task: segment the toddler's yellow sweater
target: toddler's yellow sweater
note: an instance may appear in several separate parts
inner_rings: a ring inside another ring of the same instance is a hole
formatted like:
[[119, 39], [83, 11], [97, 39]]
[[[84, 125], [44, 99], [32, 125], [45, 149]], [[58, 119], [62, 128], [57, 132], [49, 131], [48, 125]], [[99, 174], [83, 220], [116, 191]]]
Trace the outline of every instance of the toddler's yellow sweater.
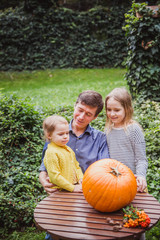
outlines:
[[44, 160], [44, 164], [46, 168], [51, 182], [61, 189], [64, 189], [71, 192], [74, 190], [74, 187], [75, 173], [78, 180], [83, 178], [83, 174], [80, 167], [78, 162], [76, 159], [75, 154], [71, 148], [65, 145], [66, 146], [59, 146], [52, 142], [48, 145], [48, 147], [45, 153]]

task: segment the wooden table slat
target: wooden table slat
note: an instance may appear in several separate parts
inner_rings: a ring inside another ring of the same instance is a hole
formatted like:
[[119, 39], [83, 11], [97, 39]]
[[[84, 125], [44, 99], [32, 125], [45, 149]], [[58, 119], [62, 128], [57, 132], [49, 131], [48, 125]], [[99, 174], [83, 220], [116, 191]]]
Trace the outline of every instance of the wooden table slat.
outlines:
[[[65, 211], [70, 211], [74, 210], [74, 205], [73, 207], [69, 206], [65, 206], [61, 205], [59, 209], [57, 205], [54, 205], [54, 207], [51, 207], [49, 204], [49, 206], [45, 204], [43, 206], [41, 203], [41, 210], [42, 208], [48, 210], [46, 209], [50, 209], [54, 210], [53, 209], [57, 210], [58, 209]], [[160, 208], [159, 210], [157, 206], [156, 210], [155, 208], [147, 208], [149, 207], [142, 205], [144, 204], [137, 205], [139, 204], [133, 204], [133, 206], [138, 207], [136, 208], [141, 209], [143, 206], [144, 211], [149, 214], [150, 213], [154, 213], [160, 215]], [[79, 212], [79, 214], [82, 212], [87, 212], [91, 213], [94, 212], [95, 214], [95, 210], [93, 208], [89, 209], [91, 208], [82, 208], [78, 207], [77, 212]], [[97, 213], [98, 215], [98, 212]]]
[[[75, 221], [79, 223], [80, 222], [84, 222], [88, 224], [90, 223], [95, 224], [109, 226], [113, 227], [111, 225], [107, 224], [107, 223], [106, 219], [100, 219], [88, 218], [80, 216], [81, 217], [75, 217], [71, 215], [72, 216], [67, 216], [55, 214], [49, 214], [51, 215], [44, 213], [37, 213], [35, 219], [42, 223], [48, 223], [48, 224], [54, 220], [58, 221], [61, 220], [65, 222], [67, 224]], [[123, 219], [121, 218], [111, 218], [115, 221], [117, 221], [121, 224], [123, 224]], [[151, 224], [156, 224], [157, 220], [157, 219], [152, 218], [151, 220]], [[126, 229], [125, 227], [124, 229]], [[131, 230], [132, 232], [132, 229]]]
[[[76, 203], [74, 198], [74, 201], [72, 198], [72, 202], [70, 199], [70, 201], [67, 199], [65, 199], [61, 198], [63, 199], [57, 198], [58, 199], [54, 198], [49, 198], [51, 199], [46, 199], [41, 201], [39, 204], [43, 204], [43, 201], [45, 201], [45, 204], [50, 205], [52, 205], [54, 201], [54, 204], [60, 205], [63, 204], [67, 204], [69, 206], [73, 204], [76, 206], [83, 205], [85, 207], [92, 207], [86, 202], [85, 198], [83, 201], [83, 199], [79, 201], [76, 200]], [[151, 200], [143, 199], [143, 203], [150, 205], [153, 205], [153, 201]], [[140, 201], [140, 199], [134, 199], [134, 201], [133, 199], [134, 203], [139, 203]], [[156, 203], [158, 201], [154, 201], [156, 205]], [[157, 204], [158, 206], [158, 203]]]
[[[71, 197], [68, 196], [67, 193], [62, 194], [62, 196], [59, 195], [59, 193], [56, 195], [59, 196], [55, 198], [54, 195], [50, 195], [49, 197], [45, 198], [45, 204], [49, 204], [53, 201], [62, 203], [75, 204], [83, 204], [85, 208], [86, 206], [91, 207], [86, 201], [83, 195], [78, 199], [77, 200], [78, 196], [76, 194], [74, 197], [73, 193], [69, 193], [71, 194]], [[146, 196], [146, 192], [144, 195], [143, 193], [141, 194], [138, 193], [133, 201], [135, 203], [139, 203], [141, 199], [142, 200], [144, 204], [152, 205], [153, 207], [153, 203], [155, 206], [156, 202], [158, 206], [159, 204], [159, 202], [152, 196], [148, 194]], [[145, 199], [144, 197], [145, 195]], [[76, 202], [75, 200], [76, 198]], [[43, 201], [42, 202], [43, 204]]]
[[[63, 219], [61, 218], [66, 219], [72, 221], [83, 221], [87, 222], [85, 221], [96, 223], [106, 223], [106, 216], [105, 218], [99, 217], [99, 218], [92, 216], [84, 215], [86, 216], [80, 215], [82, 216], [75, 216], [74, 213], [70, 213], [66, 215], [62, 214], [58, 212], [54, 212], [50, 214], [49, 214], [45, 212], [39, 212], [37, 213], [36, 211], [35, 216], [38, 218], [44, 218], [53, 219], [51, 218], [59, 219]], [[116, 216], [114, 217], [111, 218], [118, 221], [122, 221], [122, 216]], [[111, 214], [110, 216], [112, 216]]]
[[[76, 203], [82, 202], [80, 203], [88, 204], [85, 199], [83, 195], [80, 197], [76, 196], [78, 195], [73, 195], [73, 193], [69, 193], [72, 195], [70, 196], [66, 195], [68, 194], [63, 194], [61, 195], [57, 194], [56, 199], [55, 196], [52, 194], [44, 199], [46, 200], [44, 201], [49, 201], [54, 199], [56, 200], [54, 201], [59, 201], [74, 202], [72, 201], [76, 200]], [[149, 195], [150, 196], [146, 195], [146, 196], [142, 193], [142, 196], [138, 194], [136, 196], [134, 200], [136, 201], [139, 200], [143, 199], [144, 202], [145, 200], [151, 202], [157, 202], [157, 201], [153, 196]], [[145, 196], [145, 198], [143, 197]]]
[[[46, 213], [46, 211], [48, 215], [49, 215], [55, 214], [64, 215], [64, 211], [63, 210], [55, 209], [47, 209], [47, 211], [44, 207], [44, 209], [37, 209], [36, 208], [35, 213], [39, 212], [37, 213]], [[110, 213], [109, 215], [109, 213], [104, 215], [105, 218], [110, 217], [113, 219], [117, 219], [117, 220], [122, 218], [122, 214], [119, 213], [119, 215], [115, 213]], [[100, 218], [98, 214], [99, 213], [93, 213], [81, 212], [81, 216], [93, 218], [93, 217], [96, 218]], [[146, 212], [149, 216], [151, 218], [156, 219], [158, 220], [160, 215], [156, 213], [157, 214], [150, 212]], [[65, 211], [65, 214], [69, 216], [79, 216], [79, 213], [77, 212]]]
[[[48, 231], [56, 230], [54, 231], [71, 232], [72, 232], [73, 236], [75, 234], [73, 233], [88, 234], [97, 235], [101, 236], [112, 237], [117, 237], [117, 234], [120, 237], [128, 237], [132, 235], [132, 234], [128, 229], [128, 232], [124, 232], [120, 231], [118, 233], [113, 231], [113, 230], [104, 229], [100, 229], [100, 231], [96, 230], [98, 229], [90, 228], [86, 227], [84, 232], [84, 228], [79, 227], [65, 226], [60, 226], [56, 224], [44, 224], [42, 223], [41, 225], [45, 230], [47, 227]], [[140, 233], [139, 231], [138, 233]]]
[[84, 240], [82, 239], [91, 240], [112, 240], [116, 239], [112, 237], [111, 239], [111, 237], [101, 236], [93, 235], [92, 237], [89, 235], [84, 233], [82, 234], [78, 233], [74, 233], [74, 237], [72, 233], [67, 232], [57, 231], [55, 232], [51, 231], [51, 233], [56, 234], [58, 235], [56, 236], [60, 236], [64, 238], [65, 239], [75, 239], [73, 238]]
[[[75, 227], [80, 227], [85, 229], [87, 223], [87, 229], [104, 230], [106, 229], [106, 231], [113, 231], [113, 226], [110, 225], [106, 223], [97, 223], [81, 221], [75, 221], [77, 222], [72, 222], [72, 227], [77, 228]], [[68, 220], [58, 219], [58, 222], [57, 219], [39, 218], [39, 223], [44, 224], [62, 226], [69, 226], [70, 228], [71, 221]], [[120, 232], [133, 233], [138, 233], [142, 232], [141, 229], [137, 228], [129, 228], [131, 229], [125, 228], [123, 227], [120, 231]], [[37, 220], [36, 217], [35, 220]], [[152, 222], [153, 224], [153, 221]]]
[[[56, 199], [60, 198], [61, 199], [68, 199], [69, 201], [73, 199], [75, 200], [76, 198], [76, 202], [83, 200], [85, 200], [85, 198], [83, 194], [80, 195], [79, 193], [71, 193], [71, 191], [69, 195], [68, 196], [68, 192], [58, 192], [58, 191], [54, 193], [45, 198], [45, 200], [47, 200], [55, 198], [55, 193], [56, 195]], [[157, 200], [151, 195], [147, 193], [137, 193], [135, 197], [135, 199], [143, 199], [143, 201], [145, 196], [146, 201], [148, 198], [148, 200], [157, 202]]]
[[[69, 202], [65, 202], [49, 201], [44, 201], [46, 202], [42, 202], [40, 203], [41, 207], [42, 208], [44, 204], [48, 206], [47, 207], [48, 209], [50, 205], [51, 207], [54, 203], [55, 208], [56, 206], [59, 207], [64, 207], [62, 206], [69, 207], [80, 207], [86, 209], [92, 209], [92, 206], [90, 206], [86, 204], [75, 204], [74, 202], [74, 204], [70, 202], [68, 203]], [[145, 203], [145, 209], [157, 209], [155, 210], [159, 212], [156, 213], [160, 213], [160, 211], [158, 207], [158, 203], [157, 205], [152, 205], [154, 204], [149, 202], [148, 204], [148, 201], [144, 201], [143, 204], [139, 204], [138, 201], [134, 201], [133, 204], [134, 208], [135, 207], [139, 206], [138, 207], [143, 209]]]
[[59, 202], [55, 201], [44, 201], [46, 202], [41, 202], [40, 205], [44, 205], [42, 204], [46, 203], [44, 204], [50, 206], [51, 204], [51, 207], [54, 203], [54, 206], [67, 206], [70, 207], [68, 206], [75, 207], [80, 207], [87, 208], [91, 208], [93, 207], [88, 204], [78, 203], [71, 202], [67, 202], [61, 201], [62, 202], [58, 201]]

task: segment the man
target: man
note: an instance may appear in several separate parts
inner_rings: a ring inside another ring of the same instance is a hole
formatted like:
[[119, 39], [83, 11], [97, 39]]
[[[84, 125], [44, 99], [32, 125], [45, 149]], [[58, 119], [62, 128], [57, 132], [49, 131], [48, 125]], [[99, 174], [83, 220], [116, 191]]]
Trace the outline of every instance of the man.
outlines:
[[[88, 90], [83, 92], [79, 95], [74, 108], [73, 118], [69, 126], [69, 134], [70, 138], [67, 144], [75, 153], [77, 161], [78, 161], [83, 172], [84, 173], [89, 166], [94, 162], [101, 159], [105, 158], [109, 158], [108, 145], [107, 147], [106, 135], [100, 131], [95, 129], [89, 125], [91, 121], [95, 120], [100, 112], [102, 111], [104, 103], [101, 95], [93, 90]], [[47, 193], [50, 194], [56, 190], [51, 188], [53, 184], [49, 182], [48, 174], [47, 173], [43, 161], [40, 168], [39, 180]], [[46, 143], [44, 147], [43, 152], [42, 159], [43, 159], [48, 143]], [[52, 240], [51, 236], [47, 235], [46, 239]]]

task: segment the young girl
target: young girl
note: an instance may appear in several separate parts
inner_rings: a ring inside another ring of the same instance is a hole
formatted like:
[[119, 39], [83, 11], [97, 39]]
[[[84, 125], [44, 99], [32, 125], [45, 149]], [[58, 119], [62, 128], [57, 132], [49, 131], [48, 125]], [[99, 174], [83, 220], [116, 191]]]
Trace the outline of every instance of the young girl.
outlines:
[[67, 120], [60, 116], [54, 115], [49, 117], [48, 117], [44, 120], [43, 125], [44, 134], [46, 139], [50, 142], [44, 156], [44, 164], [47, 170], [49, 178], [52, 183], [56, 185], [56, 188], [63, 189], [64, 189], [71, 192], [82, 192], [82, 182], [83, 174], [79, 165], [75, 157], [75, 155], [72, 149], [66, 145], [69, 140], [69, 126]]
[[147, 185], [146, 180], [146, 173], [148, 165], [146, 155], [144, 135], [143, 134], [142, 129], [138, 123], [132, 119], [133, 113], [132, 100], [130, 95], [125, 88], [116, 88], [107, 95], [105, 101], [105, 106], [107, 118], [106, 121], [106, 129], [105, 127], [107, 137], [107, 141], [109, 149], [110, 157], [117, 160], [121, 162], [130, 168], [136, 176], [137, 180], [137, 191], [142, 192], [146, 189]]

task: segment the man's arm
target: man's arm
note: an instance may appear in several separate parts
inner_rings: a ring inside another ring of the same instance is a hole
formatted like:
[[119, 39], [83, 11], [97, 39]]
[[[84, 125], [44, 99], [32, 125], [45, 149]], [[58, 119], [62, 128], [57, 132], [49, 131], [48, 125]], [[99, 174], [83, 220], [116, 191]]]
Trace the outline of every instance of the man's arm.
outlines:
[[55, 189], [51, 188], [54, 187], [54, 183], [53, 185], [49, 180], [49, 179], [48, 175], [46, 171], [41, 171], [39, 175], [39, 180], [43, 187], [45, 191], [49, 194], [53, 193], [54, 192], [58, 190], [54, 188]]

